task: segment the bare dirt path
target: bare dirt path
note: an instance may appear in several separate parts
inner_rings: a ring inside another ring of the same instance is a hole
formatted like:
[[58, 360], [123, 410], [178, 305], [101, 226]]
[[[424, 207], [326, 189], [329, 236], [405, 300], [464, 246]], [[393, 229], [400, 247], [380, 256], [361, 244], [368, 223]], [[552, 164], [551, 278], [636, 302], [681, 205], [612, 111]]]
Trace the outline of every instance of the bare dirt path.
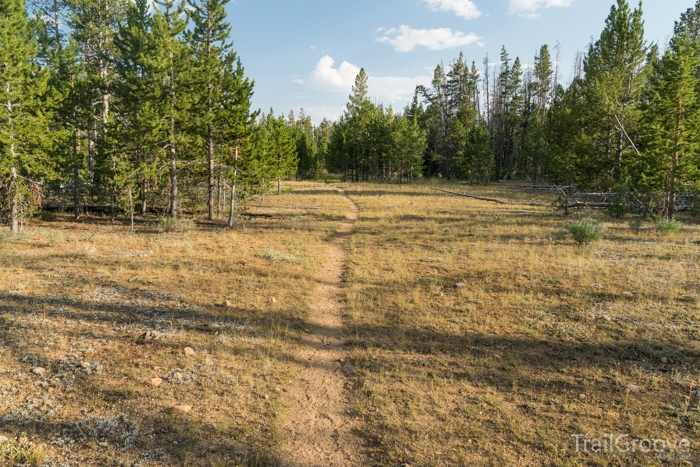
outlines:
[[347, 336], [341, 317], [343, 305], [341, 299], [342, 277], [345, 269], [346, 257], [343, 246], [350, 234], [360, 211], [343, 190], [337, 190], [351, 206], [351, 210], [328, 245], [323, 266], [317, 279], [318, 285], [312, 301], [307, 329], [302, 341], [302, 348], [296, 360], [299, 364], [298, 377], [290, 392], [294, 403], [284, 426], [286, 440], [281, 450], [284, 467], [333, 467], [360, 466], [365, 464], [360, 440], [353, 432], [355, 423], [348, 414], [346, 391], [346, 380], [340, 368], [348, 350], [343, 346]]

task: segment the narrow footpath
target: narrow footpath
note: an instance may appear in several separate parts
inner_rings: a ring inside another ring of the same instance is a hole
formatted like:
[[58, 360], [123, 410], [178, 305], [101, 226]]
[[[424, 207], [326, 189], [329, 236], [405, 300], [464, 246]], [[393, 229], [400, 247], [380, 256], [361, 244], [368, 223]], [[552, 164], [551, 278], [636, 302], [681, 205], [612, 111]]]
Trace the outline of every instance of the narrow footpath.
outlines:
[[351, 233], [360, 210], [347, 196], [344, 191], [339, 189], [339, 193], [351, 207], [351, 211], [328, 244], [324, 263], [317, 279], [318, 285], [311, 303], [309, 320], [302, 341], [302, 349], [297, 358], [299, 375], [290, 390], [293, 405], [283, 428], [286, 439], [281, 451], [284, 467], [347, 467], [365, 465], [361, 442], [353, 431], [356, 423], [348, 414], [346, 380], [341, 369], [342, 363], [346, 357], [347, 349], [344, 345], [347, 334], [342, 322], [342, 278], [346, 263], [346, 256], [343, 245]]

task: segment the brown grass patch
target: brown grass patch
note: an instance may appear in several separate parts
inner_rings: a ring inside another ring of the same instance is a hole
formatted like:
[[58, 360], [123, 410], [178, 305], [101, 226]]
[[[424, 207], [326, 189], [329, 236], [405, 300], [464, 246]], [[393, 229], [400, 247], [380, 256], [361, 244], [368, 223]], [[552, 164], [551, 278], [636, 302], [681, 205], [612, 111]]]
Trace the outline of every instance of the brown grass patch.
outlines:
[[[618, 220], [596, 213], [608, 228], [603, 242], [579, 247], [566, 230], [570, 219], [545, 208], [499, 205], [443, 194], [421, 186], [386, 187], [350, 186], [346, 190], [362, 212], [348, 246], [347, 321], [353, 335], [354, 409], [362, 421], [376, 465], [393, 466], [403, 463], [422, 466], [471, 465], [548, 465], [563, 466], [684, 465], [700, 463], [700, 419], [698, 385], [700, 377], [700, 258], [698, 225], [688, 225], [675, 237], [662, 237], [651, 222], [633, 230], [626, 220]], [[574, 433], [594, 439], [609, 433], [640, 439], [689, 439], [693, 446], [687, 457], [670, 461], [647, 454], [584, 454], [575, 452]], [[506, 199], [548, 198], [507, 187], [454, 187], [458, 191]]]
[[[25, 234], [15, 238], [3, 235], [0, 249], [0, 433], [10, 437], [25, 433], [46, 449], [46, 465], [60, 465], [259, 466], [274, 463], [279, 435], [278, 427], [286, 409], [286, 389], [294, 376], [293, 359], [298, 350], [298, 334], [303, 328], [323, 242], [333, 235], [348, 208], [336, 191], [309, 184], [295, 184], [292, 193], [251, 202], [249, 210], [233, 231], [218, 223], [200, 222], [195, 230], [162, 232], [155, 218], [137, 219], [137, 234], [131, 234], [127, 223], [110, 224], [107, 218], [89, 217], [78, 222], [59, 216], [29, 224]], [[272, 251], [305, 261], [270, 261], [263, 253]], [[159, 338], [140, 346], [136, 340], [145, 331], [157, 331]], [[189, 414], [171, 411], [175, 405], [192, 405]], [[160, 387], [149, 384], [154, 377], [163, 379]], [[195, 355], [185, 356], [184, 347], [194, 348]]]

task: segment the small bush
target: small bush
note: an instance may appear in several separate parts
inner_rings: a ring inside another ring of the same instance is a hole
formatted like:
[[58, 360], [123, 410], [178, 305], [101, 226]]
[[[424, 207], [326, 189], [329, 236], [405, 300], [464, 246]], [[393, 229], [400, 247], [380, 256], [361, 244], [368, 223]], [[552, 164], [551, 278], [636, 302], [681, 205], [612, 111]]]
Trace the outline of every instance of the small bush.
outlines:
[[44, 447], [33, 443], [24, 434], [15, 439], [11, 439], [0, 445], [0, 465], [6, 466], [19, 465], [28, 465], [34, 467], [38, 467], [42, 465], [46, 456], [46, 451]]
[[676, 220], [662, 219], [657, 222], [657, 230], [664, 235], [672, 235], [678, 233], [682, 228], [683, 224]]
[[579, 244], [588, 244], [592, 242], [596, 242], [601, 240], [606, 227], [593, 217], [586, 217], [582, 217], [579, 221], [572, 223], [569, 227], [570, 232]]
[[159, 228], [166, 232], [183, 232], [192, 230], [196, 228], [196, 224], [193, 220], [189, 219], [179, 219], [177, 220], [169, 218], [161, 218], [159, 221]]

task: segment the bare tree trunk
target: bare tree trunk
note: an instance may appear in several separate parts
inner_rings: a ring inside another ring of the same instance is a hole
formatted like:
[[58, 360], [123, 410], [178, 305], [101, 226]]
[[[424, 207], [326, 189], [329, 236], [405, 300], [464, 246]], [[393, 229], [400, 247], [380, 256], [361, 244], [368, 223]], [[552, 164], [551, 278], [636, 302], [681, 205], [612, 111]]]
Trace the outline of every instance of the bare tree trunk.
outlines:
[[129, 198], [129, 209], [130, 213], [131, 229], [132, 234], [134, 231], [134, 210], [133, 201], [132, 190], [130, 186], [128, 190]]
[[233, 228], [234, 224], [235, 214], [235, 200], [236, 180], [236, 176], [238, 170], [234, 169], [234, 176], [231, 182], [231, 189], [230, 210], [228, 224], [229, 228]]
[[223, 211], [222, 203], [223, 199], [222, 193], [223, 189], [223, 175], [220, 169], [219, 171], [217, 185], [217, 196], [216, 217], [219, 218], [221, 211]]
[[[214, 202], [215, 180], [214, 142], [213, 141], [213, 128], [211, 124], [208, 125], [208, 139], [207, 143], [208, 149], [208, 178], [209, 176], [208, 185], [208, 216], [209, 220], [214, 220]], [[211, 103], [210, 105], [210, 114], [211, 112]]]
[[277, 194], [280, 195], [281, 195], [281, 178], [278, 177], [277, 182]]
[[673, 220], [675, 212], [676, 198], [676, 186], [677, 168], [679, 161], [679, 151], [678, 151], [680, 136], [680, 113], [676, 117], [676, 131], [674, 143], [674, 152], [671, 164], [671, 169], [669, 177], [669, 182], [667, 204], [667, 220]]
[[140, 201], [141, 205], [140, 208], [140, 212], [142, 216], [146, 214], [148, 206], [147, 205], [147, 195], [149, 187], [148, 180], [144, 179], [141, 184], [141, 188]]
[[[19, 217], [18, 194], [18, 190], [16, 186], [17, 182], [17, 177], [16, 168], [12, 166], [11, 170], [10, 191], [11, 201], [11, 233], [18, 234], [20, 230], [19, 227]], [[11, 153], [14, 153], [14, 145], [11, 144]]]
[[178, 216], [178, 202], [179, 204], [178, 195], [177, 166], [176, 151], [173, 142], [171, 139], [170, 152], [171, 159], [170, 162], [170, 177], [171, 185], [170, 208], [170, 216], [172, 220], [177, 220]]

